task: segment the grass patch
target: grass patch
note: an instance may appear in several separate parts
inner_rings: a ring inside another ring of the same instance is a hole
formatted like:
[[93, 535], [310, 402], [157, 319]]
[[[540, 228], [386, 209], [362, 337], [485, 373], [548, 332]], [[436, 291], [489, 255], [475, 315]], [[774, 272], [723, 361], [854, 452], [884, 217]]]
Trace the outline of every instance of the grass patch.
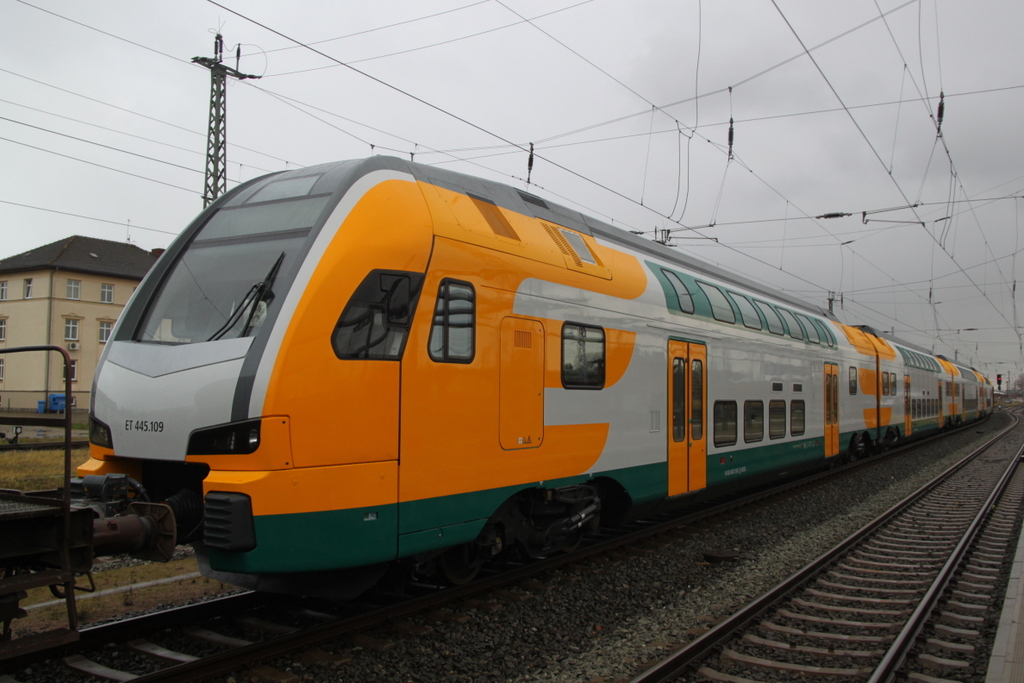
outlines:
[[[149, 611], [170, 605], [181, 605], [205, 598], [236, 592], [241, 589], [204, 577], [189, 576], [198, 570], [196, 558], [185, 557], [165, 563], [146, 563], [104, 571], [101, 563], [93, 575], [97, 592], [167, 577], [188, 576], [182, 581], [102, 595], [78, 592], [76, 596], [79, 618], [82, 626], [93, 623]], [[27, 617], [15, 620], [12, 624], [16, 637], [67, 626], [66, 606], [62, 603], [29, 610]], [[19, 603], [22, 608], [55, 600], [47, 588], [30, 589], [27, 598]], [[79, 576], [79, 585], [88, 586], [88, 577]]]
[[[64, 472], [64, 450], [60, 449], [31, 451], [8, 451], [0, 452], [0, 488], [28, 491], [54, 489], [62, 485]], [[88, 460], [88, 448], [71, 450], [72, 476], [76, 467]]]

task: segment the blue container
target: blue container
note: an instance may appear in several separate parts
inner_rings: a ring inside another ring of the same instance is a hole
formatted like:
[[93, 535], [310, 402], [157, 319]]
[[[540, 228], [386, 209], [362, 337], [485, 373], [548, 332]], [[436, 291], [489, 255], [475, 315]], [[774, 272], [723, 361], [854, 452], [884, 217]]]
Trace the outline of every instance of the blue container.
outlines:
[[46, 407], [47, 401], [43, 400], [39, 400], [37, 403], [37, 413], [42, 414], [46, 412]]
[[48, 408], [49, 412], [64, 412], [66, 401], [65, 394], [61, 393], [49, 394], [48, 401]]

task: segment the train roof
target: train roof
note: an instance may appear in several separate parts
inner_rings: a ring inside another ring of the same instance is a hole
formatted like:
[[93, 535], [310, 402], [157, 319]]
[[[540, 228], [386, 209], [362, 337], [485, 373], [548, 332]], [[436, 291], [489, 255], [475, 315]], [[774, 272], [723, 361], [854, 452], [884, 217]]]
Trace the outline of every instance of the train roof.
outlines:
[[[737, 274], [715, 266], [677, 250], [643, 238], [567, 207], [505, 184], [444, 169], [386, 156], [374, 156], [359, 162], [353, 170], [356, 177], [378, 170], [399, 170], [408, 172], [417, 180], [467, 195], [480, 197], [508, 210], [558, 224], [585, 234], [598, 237], [648, 255], [659, 260], [749, 291], [813, 314], [833, 320], [837, 319], [825, 309], [773, 289]], [[329, 164], [318, 169], [325, 170], [338, 164]], [[354, 162], [338, 162], [349, 165]]]

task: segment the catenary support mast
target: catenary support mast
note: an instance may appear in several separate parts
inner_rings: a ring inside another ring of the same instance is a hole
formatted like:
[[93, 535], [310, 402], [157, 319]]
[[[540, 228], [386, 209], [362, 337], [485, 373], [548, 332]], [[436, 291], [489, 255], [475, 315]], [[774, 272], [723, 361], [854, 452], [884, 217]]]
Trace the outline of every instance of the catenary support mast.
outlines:
[[223, 55], [223, 36], [218, 33], [215, 38], [214, 57], [194, 57], [191, 61], [207, 68], [211, 71], [211, 89], [203, 207], [206, 207], [226, 191], [226, 80], [228, 75], [241, 80], [261, 77], [242, 73], [237, 68], [240, 58], [240, 45], [236, 53], [236, 68], [232, 69], [222, 63]]

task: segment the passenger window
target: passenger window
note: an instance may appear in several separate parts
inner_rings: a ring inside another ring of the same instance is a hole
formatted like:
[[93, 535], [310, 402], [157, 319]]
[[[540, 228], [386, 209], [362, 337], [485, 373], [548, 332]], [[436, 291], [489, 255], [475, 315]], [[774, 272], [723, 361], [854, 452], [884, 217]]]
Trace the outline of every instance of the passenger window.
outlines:
[[713, 408], [714, 416], [714, 442], [715, 446], [727, 446], [735, 444], [737, 440], [737, 403], [734, 401], [716, 401]]
[[798, 322], [792, 313], [785, 309], [778, 309], [780, 314], [787, 324], [789, 329], [789, 335], [794, 339], [800, 340], [803, 339], [803, 333]]
[[662, 269], [662, 272], [673, 288], [675, 292], [682, 312], [692, 314], [694, 311], [694, 306], [690, 292], [679, 276], [668, 270]]
[[704, 292], [711, 304], [713, 317], [719, 321], [729, 323], [735, 323], [735, 314], [728, 300], [725, 295], [717, 286], [697, 281], [698, 286]]
[[691, 429], [691, 436], [694, 441], [703, 439], [703, 363], [701, 359], [694, 359], [691, 364], [692, 389], [691, 406], [691, 417], [690, 421]]
[[440, 362], [468, 363], [472, 361], [475, 353], [475, 291], [470, 283], [446, 279], [440, 284], [428, 346], [429, 356], [434, 360]]
[[781, 319], [776, 311], [766, 303], [755, 300], [755, 304], [765, 317], [768, 325], [769, 332], [773, 334], [780, 335], [784, 335], [784, 328]]
[[897, 376], [896, 373], [890, 373], [889, 384], [890, 382], [890, 395], [897, 396], [897, 384], [896, 380]]
[[797, 314], [797, 318], [803, 323], [807, 334], [807, 338], [809, 342], [817, 344], [820, 342], [818, 331], [807, 317], [801, 314]]
[[886, 372], [881, 373], [882, 395], [886, 396], [889, 395], [889, 388], [888, 373]]
[[732, 292], [729, 293], [739, 309], [744, 326], [756, 330], [761, 330], [763, 326], [755, 308], [751, 302], [743, 295]]
[[569, 323], [564, 323], [562, 330], [562, 384], [565, 389], [603, 389], [605, 378], [605, 336], [603, 328]]
[[401, 357], [423, 281], [423, 274], [395, 271], [375, 270], [370, 272], [356, 289], [337, 322], [331, 338], [333, 350], [339, 359], [397, 360]]
[[762, 401], [746, 401], [744, 404], [744, 439], [746, 443], [757, 442], [763, 440], [764, 432], [764, 405]]
[[858, 382], [857, 377], [857, 368], [853, 366], [849, 366], [849, 393], [853, 395], [857, 394], [858, 390], [857, 383]]
[[673, 442], [683, 442], [686, 437], [685, 429], [686, 365], [686, 360], [682, 358], [673, 358], [672, 385], [672, 408]]
[[769, 439], [777, 439], [785, 437], [786, 433], [786, 402], [783, 400], [773, 400], [769, 402]]
[[804, 434], [805, 430], [805, 402], [802, 400], [792, 400], [790, 408], [790, 432], [792, 436], [799, 436]]

